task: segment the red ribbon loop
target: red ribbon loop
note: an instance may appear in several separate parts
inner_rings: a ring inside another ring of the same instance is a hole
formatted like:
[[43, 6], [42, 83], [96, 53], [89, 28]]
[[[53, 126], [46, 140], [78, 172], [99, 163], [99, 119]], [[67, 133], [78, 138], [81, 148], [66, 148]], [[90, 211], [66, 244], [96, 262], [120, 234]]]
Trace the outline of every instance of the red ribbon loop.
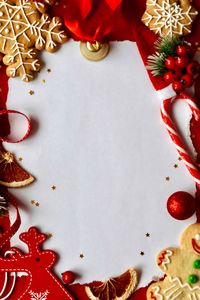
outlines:
[[31, 127], [31, 123], [30, 118], [25, 115], [25, 114], [15, 110], [8, 110], [4, 109], [6, 110], [1, 110], [0, 112], [0, 116], [5, 115], [5, 116], [11, 114], [17, 114], [23, 116], [27, 122], [27, 130], [23, 136], [22, 137], [22, 138], [15, 140], [11, 138], [5, 137], [1, 137], [0, 135], [0, 141], [3, 142], [14, 143], [18, 143], [26, 139], [30, 133]]

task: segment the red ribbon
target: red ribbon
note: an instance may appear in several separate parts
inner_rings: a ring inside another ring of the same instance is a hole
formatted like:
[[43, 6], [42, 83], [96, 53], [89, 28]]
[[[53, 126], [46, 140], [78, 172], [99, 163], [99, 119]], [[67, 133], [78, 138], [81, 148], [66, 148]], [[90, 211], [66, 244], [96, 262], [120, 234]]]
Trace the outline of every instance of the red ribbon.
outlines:
[[13, 114], [17, 114], [23, 116], [27, 122], [27, 130], [23, 137], [21, 138], [16, 140], [10, 139], [6, 137], [1, 137], [0, 135], [0, 141], [3, 142], [14, 143], [18, 143], [26, 139], [30, 133], [31, 127], [31, 123], [30, 118], [25, 115], [25, 114], [15, 110], [7, 110], [5, 109], [0, 111], [0, 116], [5, 115]]
[[21, 218], [19, 212], [17, 203], [15, 198], [5, 190], [1, 190], [1, 195], [5, 197], [11, 205], [15, 208], [16, 212], [16, 217], [14, 222], [13, 223], [10, 227], [10, 228], [5, 231], [5, 232], [1, 234], [0, 239], [0, 249], [4, 248], [6, 245], [6, 244], [10, 242], [10, 240], [15, 234], [18, 230], [21, 224]]

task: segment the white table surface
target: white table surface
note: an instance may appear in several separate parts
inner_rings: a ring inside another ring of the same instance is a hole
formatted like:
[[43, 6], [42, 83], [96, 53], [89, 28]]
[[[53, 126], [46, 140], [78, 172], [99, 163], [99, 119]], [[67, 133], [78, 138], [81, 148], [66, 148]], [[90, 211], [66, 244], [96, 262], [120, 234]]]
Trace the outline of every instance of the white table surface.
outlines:
[[[59, 253], [60, 259], [56, 269], [58, 273], [70, 269], [80, 274], [79, 282], [89, 282], [93, 280], [101, 280], [121, 273], [132, 265], [142, 271], [140, 286], [148, 283], [153, 276], [161, 274], [155, 263], [155, 254], [164, 247], [178, 245], [179, 236], [186, 225], [193, 222], [195, 218], [182, 222], [173, 220], [166, 211], [166, 200], [171, 193], [182, 190], [194, 193], [194, 183], [184, 166], [178, 159], [178, 155], [165, 130], [159, 114], [159, 100], [149, 80], [135, 44], [130, 42], [113, 43], [110, 55], [103, 61], [96, 63], [86, 61], [80, 54], [78, 42], [69, 41], [55, 54], [42, 54], [46, 64], [36, 80], [28, 84], [18, 79], [10, 79], [9, 84], [8, 108], [20, 110], [30, 115], [33, 120], [33, 133], [24, 143], [5, 146], [19, 157], [23, 157], [22, 165], [36, 177], [37, 181], [29, 187], [12, 191], [25, 204], [25, 208], [21, 208], [22, 224], [20, 232], [26, 230], [31, 226], [39, 226], [44, 232], [53, 234], [52, 238], [46, 243], [46, 247], [53, 249]], [[187, 136], [189, 117], [187, 106], [179, 104], [176, 108], [176, 114], [179, 118], [179, 122]], [[31, 204], [31, 200], [37, 200], [41, 206], [36, 207]], [[15, 237], [12, 244], [20, 245], [19, 240]], [[35, 91], [34, 95], [28, 95], [30, 90]], [[171, 177], [169, 182], [165, 180], [166, 175]], [[54, 192], [51, 188], [52, 184], [57, 187]], [[152, 235], [148, 238], [144, 236], [147, 232]], [[139, 251], [144, 251], [145, 255], [141, 256]], [[50, 73], [46, 72], [48, 68], [52, 69]], [[85, 258], [80, 258], [81, 252]], [[178, 168], [173, 167], [177, 162]], [[42, 83], [43, 78], [46, 82]]]

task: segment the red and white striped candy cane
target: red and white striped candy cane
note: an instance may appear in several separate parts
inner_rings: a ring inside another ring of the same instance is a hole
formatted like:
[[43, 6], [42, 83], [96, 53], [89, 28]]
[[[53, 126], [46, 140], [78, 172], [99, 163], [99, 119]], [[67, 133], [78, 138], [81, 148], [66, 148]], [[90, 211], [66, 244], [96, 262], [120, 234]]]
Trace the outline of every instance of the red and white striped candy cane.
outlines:
[[170, 116], [171, 110], [172, 105], [174, 101], [183, 99], [188, 104], [191, 111], [194, 117], [197, 121], [200, 120], [200, 111], [197, 106], [195, 102], [195, 99], [188, 94], [184, 92], [179, 95], [174, 96], [164, 100], [161, 107], [161, 113], [162, 119], [169, 134], [179, 154], [185, 165], [194, 179], [199, 185], [200, 183], [200, 172], [196, 164], [187, 150], [182, 140], [182, 139], [178, 133], [175, 125]]

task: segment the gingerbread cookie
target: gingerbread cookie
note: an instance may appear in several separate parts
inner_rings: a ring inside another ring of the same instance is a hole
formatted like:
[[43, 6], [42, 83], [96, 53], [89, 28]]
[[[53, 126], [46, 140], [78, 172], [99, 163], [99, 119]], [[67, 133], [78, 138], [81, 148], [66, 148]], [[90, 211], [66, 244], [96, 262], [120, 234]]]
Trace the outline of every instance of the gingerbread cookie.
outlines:
[[[45, 13], [48, 7], [44, 4], [39, 2], [34, 2], [30, 0], [0, 0], [0, 53], [4, 55], [3, 59], [3, 63], [7, 65], [7, 75], [10, 77], [20, 76], [24, 81], [29, 81], [34, 78], [33, 73], [41, 69], [41, 64], [36, 49], [41, 50], [45, 49], [49, 52], [53, 52], [57, 49], [58, 45], [66, 41], [66, 35], [61, 28], [61, 20], [56, 17], [51, 18]], [[46, 0], [45, 2], [49, 4], [53, 4], [53, 0]]]
[[200, 299], [200, 224], [198, 223], [190, 226], [186, 229], [182, 236], [181, 240], [181, 244], [180, 248], [171, 248], [161, 251], [157, 258], [157, 263], [160, 268], [166, 275], [165, 279], [161, 281], [151, 284], [147, 292], [147, 299], [150, 300], [195, 300]]
[[180, 36], [189, 34], [191, 31], [192, 23], [198, 13], [191, 5], [191, 1], [189, 0], [147, 0], [146, 9], [141, 21], [153, 31], [161, 36], [168, 36], [172, 37], [174, 35]]

